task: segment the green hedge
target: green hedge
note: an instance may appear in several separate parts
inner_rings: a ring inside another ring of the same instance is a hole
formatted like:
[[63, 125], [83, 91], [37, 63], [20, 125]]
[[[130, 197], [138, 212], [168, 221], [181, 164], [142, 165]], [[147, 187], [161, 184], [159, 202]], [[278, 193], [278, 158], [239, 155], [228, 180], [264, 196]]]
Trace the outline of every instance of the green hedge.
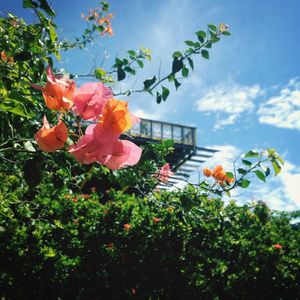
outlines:
[[226, 207], [221, 199], [209, 199], [199, 196], [196, 189], [190, 188], [182, 192], [170, 193], [157, 192], [154, 196], [143, 198], [118, 192], [110, 191], [110, 200], [103, 204], [97, 193], [92, 193], [88, 196], [70, 195], [65, 191], [56, 192], [52, 184], [42, 184], [38, 190], [22, 187], [21, 181], [14, 176], [0, 176], [3, 183], [1, 190], [2, 194], [8, 190], [6, 197], [12, 199], [10, 206], [14, 214], [11, 218], [1, 215], [0, 223], [0, 295], [6, 299], [125, 299], [129, 298], [146, 299], [300, 299], [300, 230], [290, 225], [291, 216], [286, 213], [273, 212], [263, 203], [239, 206], [232, 202]]

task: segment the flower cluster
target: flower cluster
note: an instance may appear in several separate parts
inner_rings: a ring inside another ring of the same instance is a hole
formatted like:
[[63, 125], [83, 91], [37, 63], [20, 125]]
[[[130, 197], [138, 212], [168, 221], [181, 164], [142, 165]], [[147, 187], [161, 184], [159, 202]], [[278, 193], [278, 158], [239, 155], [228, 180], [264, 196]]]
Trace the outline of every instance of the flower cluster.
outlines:
[[203, 170], [203, 174], [207, 177], [213, 177], [219, 184], [223, 184], [225, 183], [229, 185], [233, 183], [235, 179], [228, 176], [227, 175], [225, 171], [221, 165], [217, 165], [214, 169], [215, 170], [212, 170], [208, 168], [204, 168]]
[[170, 163], [166, 163], [166, 165], [165, 163], [159, 171], [159, 173], [160, 174], [156, 175], [159, 181], [162, 181], [163, 183], [167, 183], [169, 179], [173, 174], [174, 176], [174, 174], [171, 170], [171, 168], [169, 164]]
[[45, 116], [44, 119], [44, 124], [40, 130], [35, 134], [35, 138], [40, 149], [47, 152], [53, 152], [59, 149], [63, 148], [68, 138], [68, 129], [61, 119], [64, 112], [69, 111], [85, 120], [94, 122], [86, 128], [85, 134], [80, 136], [76, 143], [72, 145], [68, 148], [69, 153], [73, 155], [79, 163], [88, 164], [96, 162], [105, 165], [111, 169], [119, 169], [125, 166], [134, 165], [140, 160], [142, 150], [132, 142], [119, 139], [121, 134], [129, 130], [133, 124], [137, 123], [141, 120], [128, 111], [128, 102], [114, 99], [111, 89], [105, 86], [101, 83], [86, 83], [77, 89], [74, 81], [64, 76], [53, 75], [50, 67], [48, 65], [47, 70], [47, 81], [44, 87], [32, 84], [33, 87], [41, 91], [45, 100], [46, 106], [50, 109], [60, 111], [59, 123], [51, 128]]
[[107, 9], [104, 7], [100, 8], [90, 9], [89, 10], [87, 15], [82, 14], [82, 17], [87, 21], [94, 21], [94, 25], [99, 29], [101, 35], [103, 35], [107, 34], [110, 36], [114, 35], [113, 34], [113, 30], [111, 26], [111, 19], [113, 18], [113, 14], [109, 13], [107, 13]]

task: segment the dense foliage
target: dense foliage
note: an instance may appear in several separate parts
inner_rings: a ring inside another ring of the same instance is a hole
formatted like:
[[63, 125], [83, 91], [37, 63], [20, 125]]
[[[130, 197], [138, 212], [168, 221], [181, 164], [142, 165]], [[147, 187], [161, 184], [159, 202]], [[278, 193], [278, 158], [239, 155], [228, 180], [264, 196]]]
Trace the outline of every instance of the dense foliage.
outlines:
[[145, 198], [137, 197], [111, 190], [109, 198], [105, 201], [94, 192], [90, 194], [71, 194], [55, 189], [53, 183], [42, 183], [37, 193], [20, 186], [20, 181], [15, 177], [1, 178], [8, 190], [16, 190], [11, 195], [20, 200], [14, 207], [15, 216], [10, 219], [2, 217], [0, 221], [0, 234], [1, 248], [0, 252], [1, 268], [0, 287], [1, 295], [9, 299], [113, 299], [124, 299], [130, 296], [142, 299], [195, 299], [295, 299], [300, 297], [300, 231], [290, 225], [291, 216], [286, 213], [271, 212], [264, 203], [260, 203], [238, 206], [233, 202], [225, 206], [221, 199], [211, 199], [201, 196], [197, 190], [191, 187], [182, 192], [164, 193], [154, 193], [153, 197]]

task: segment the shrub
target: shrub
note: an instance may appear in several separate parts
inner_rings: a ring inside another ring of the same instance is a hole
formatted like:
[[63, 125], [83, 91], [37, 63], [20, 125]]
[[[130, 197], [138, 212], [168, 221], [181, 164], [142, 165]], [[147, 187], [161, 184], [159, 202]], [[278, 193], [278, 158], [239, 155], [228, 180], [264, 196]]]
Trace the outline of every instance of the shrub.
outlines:
[[[211, 199], [199, 195], [196, 189], [190, 187], [181, 192], [156, 192], [153, 196], [144, 198], [113, 191], [109, 192], [110, 198], [105, 204], [97, 193], [85, 194], [70, 194], [66, 191], [56, 192], [52, 183], [42, 183], [37, 194], [23, 188], [16, 188], [13, 194], [20, 201], [10, 206], [15, 216], [9, 219], [2, 215], [0, 221], [1, 260], [0, 281], [1, 296], [10, 299], [122, 299], [133, 297], [144, 299], [204, 298], [211, 299], [295, 299], [300, 297], [300, 231], [290, 225], [291, 216], [287, 213], [273, 212], [262, 202], [239, 206], [232, 202], [225, 206], [221, 199]], [[1, 176], [5, 186], [16, 184], [16, 178]]]

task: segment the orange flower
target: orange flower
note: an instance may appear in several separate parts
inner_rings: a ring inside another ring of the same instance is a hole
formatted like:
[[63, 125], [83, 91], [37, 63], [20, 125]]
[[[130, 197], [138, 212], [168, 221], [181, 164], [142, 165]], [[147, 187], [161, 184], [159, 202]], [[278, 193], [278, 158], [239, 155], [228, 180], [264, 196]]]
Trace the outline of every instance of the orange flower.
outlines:
[[213, 172], [213, 171], [208, 168], [204, 168], [203, 171], [204, 176], [208, 177], [212, 176]]
[[204, 175], [208, 177], [212, 176], [218, 183], [222, 185], [226, 182], [229, 185], [233, 183], [235, 181], [234, 178], [227, 176], [225, 171], [221, 165], [217, 165], [214, 169], [213, 171], [207, 168], [206, 167], [203, 171]]
[[156, 217], [153, 217], [153, 222], [156, 224], [161, 221], [161, 219]]
[[6, 52], [3, 50], [1, 53], [1, 60], [4, 62], [11, 63], [15, 62], [14, 61], [13, 57], [11, 57], [7, 56]]
[[52, 71], [49, 65], [46, 69], [47, 75], [47, 82], [44, 87], [33, 84], [31, 84], [32, 87], [40, 90], [43, 94], [44, 99], [46, 104], [49, 109], [58, 110], [64, 109], [69, 110], [73, 105], [73, 95], [76, 89], [76, 85], [74, 81], [65, 76], [55, 75], [52, 72]]
[[44, 116], [44, 123], [41, 129], [34, 136], [38, 146], [42, 151], [49, 152], [53, 152], [64, 147], [64, 145], [68, 137], [68, 130], [65, 124], [60, 120], [56, 126], [50, 127], [50, 126], [47, 120], [46, 116]]
[[233, 178], [231, 178], [227, 176], [226, 181], [227, 184], [230, 185], [236, 180]]
[[128, 231], [130, 230], [132, 226], [130, 225], [132, 224], [125, 224], [123, 225], [125, 230]]
[[275, 243], [274, 248], [279, 250], [283, 248], [284, 247], [280, 244], [276, 244]]
[[132, 125], [132, 121], [130, 113], [128, 110], [128, 102], [126, 101], [122, 101], [114, 99], [112, 99], [106, 103], [103, 111], [103, 115], [101, 121], [104, 125], [105, 126], [109, 126], [115, 134], [120, 134], [130, 129]]

